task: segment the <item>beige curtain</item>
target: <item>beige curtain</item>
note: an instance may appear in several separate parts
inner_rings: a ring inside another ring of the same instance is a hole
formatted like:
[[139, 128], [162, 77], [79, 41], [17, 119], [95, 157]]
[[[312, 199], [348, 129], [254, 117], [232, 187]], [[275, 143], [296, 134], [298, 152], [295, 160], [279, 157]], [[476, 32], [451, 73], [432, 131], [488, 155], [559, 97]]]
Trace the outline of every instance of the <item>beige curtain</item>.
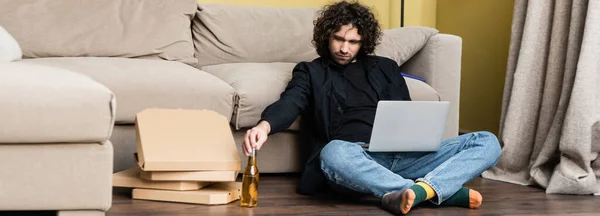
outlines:
[[505, 85], [499, 138], [503, 146], [502, 155], [497, 165], [483, 174], [484, 178], [499, 180], [524, 185], [534, 185], [543, 187], [547, 193], [576, 194], [598, 194], [600, 190], [600, 6], [600, 0], [516, 0], [515, 2], [509, 55]]

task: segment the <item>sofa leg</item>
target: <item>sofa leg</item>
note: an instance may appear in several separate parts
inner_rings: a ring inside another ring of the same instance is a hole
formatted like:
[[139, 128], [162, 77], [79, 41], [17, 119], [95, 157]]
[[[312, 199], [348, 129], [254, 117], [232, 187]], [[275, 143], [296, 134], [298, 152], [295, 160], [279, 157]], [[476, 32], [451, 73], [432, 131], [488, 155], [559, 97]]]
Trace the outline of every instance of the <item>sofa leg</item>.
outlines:
[[64, 211], [59, 211], [57, 212], [57, 216], [105, 216], [105, 212], [104, 211], [92, 210], [62, 210]]

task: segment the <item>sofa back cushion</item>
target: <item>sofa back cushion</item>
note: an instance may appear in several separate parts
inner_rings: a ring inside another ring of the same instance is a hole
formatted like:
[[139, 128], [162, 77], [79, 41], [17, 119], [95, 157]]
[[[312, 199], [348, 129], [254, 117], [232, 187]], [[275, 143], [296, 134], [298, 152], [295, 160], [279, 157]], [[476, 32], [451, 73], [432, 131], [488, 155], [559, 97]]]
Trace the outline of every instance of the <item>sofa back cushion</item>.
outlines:
[[316, 51], [312, 45], [313, 21], [319, 8], [302, 8], [258, 7], [215, 4], [200, 4], [192, 25], [192, 29], [198, 62], [198, 67], [227, 63], [256, 62], [292, 62], [309, 61], [317, 57]]
[[18, 1], [0, 1], [0, 23], [20, 44], [25, 58], [54, 57], [73, 57], [88, 56], [111, 57], [150, 58], [178, 61], [194, 66], [196, 65], [190, 27], [192, 19], [196, 10], [196, 4], [194, 0], [144, 0], [100, 1], [65, 0], [20, 0]]
[[411, 58], [423, 48], [431, 37], [435, 35], [439, 32], [437, 29], [419, 26], [411, 26], [407, 27], [384, 30], [381, 42], [375, 51], [375, 55], [387, 57], [393, 59], [398, 65], [402, 65]]

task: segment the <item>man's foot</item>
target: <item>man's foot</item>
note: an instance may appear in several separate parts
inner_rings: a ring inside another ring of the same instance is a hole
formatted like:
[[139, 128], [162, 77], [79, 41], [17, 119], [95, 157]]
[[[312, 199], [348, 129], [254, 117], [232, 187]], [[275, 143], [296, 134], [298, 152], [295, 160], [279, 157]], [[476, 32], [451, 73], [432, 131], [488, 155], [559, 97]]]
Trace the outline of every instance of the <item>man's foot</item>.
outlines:
[[407, 189], [401, 192], [393, 192], [385, 194], [382, 199], [383, 208], [388, 211], [394, 214], [399, 215], [408, 213], [412, 207], [416, 197], [416, 195], [412, 189]]
[[479, 192], [472, 189], [469, 189], [469, 208], [477, 208], [481, 206], [482, 202], [482, 196]]
[[406, 214], [410, 211], [412, 207], [417, 205], [422, 202], [428, 200], [432, 198], [436, 195], [433, 189], [427, 184], [423, 182], [418, 182], [406, 190], [399, 192], [393, 192], [385, 194], [382, 199], [383, 207], [387, 210], [395, 214]]
[[482, 196], [478, 191], [464, 187], [463, 187], [452, 196], [440, 204], [442, 206], [457, 206], [469, 208], [477, 208], [481, 206], [482, 202]]

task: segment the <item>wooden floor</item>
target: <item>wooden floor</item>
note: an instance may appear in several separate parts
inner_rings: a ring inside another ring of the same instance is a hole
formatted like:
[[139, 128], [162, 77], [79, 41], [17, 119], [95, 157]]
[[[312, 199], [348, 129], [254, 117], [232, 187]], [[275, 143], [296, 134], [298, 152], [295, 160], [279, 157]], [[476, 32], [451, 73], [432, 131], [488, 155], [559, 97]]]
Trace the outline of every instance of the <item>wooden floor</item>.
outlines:
[[[129, 190], [115, 191], [113, 205], [107, 215], [113, 216], [128, 215], [391, 215], [379, 208], [379, 201], [375, 199], [369, 199], [356, 203], [344, 201], [328, 196], [310, 197], [295, 194], [296, 177], [292, 176], [272, 175], [262, 175], [259, 190], [259, 202], [258, 207], [251, 209], [239, 207], [239, 201], [234, 202], [227, 205], [211, 206], [136, 200], [131, 200]], [[528, 215], [600, 215], [600, 196], [549, 195], [544, 193], [542, 189], [511, 184], [486, 179], [478, 178], [466, 185], [481, 192], [484, 198], [483, 205], [478, 209], [468, 209], [456, 207], [444, 207], [426, 206], [414, 208], [408, 215]]]
[[[368, 199], [357, 203], [339, 200], [329, 196], [309, 197], [296, 194], [295, 189], [297, 177], [289, 175], [270, 175], [262, 174], [259, 190], [259, 206], [252, 209], [239, 207], [239, 201], [225, 205], [211, 206], [138, 200], [132, 200], [130, 189], [115, 189], [113, 197], [113, 204], [107, 215], [111, 216], [154, 215], [167, 215], [171, 216], [184, 215], [188, 216], [195, 215], [391, 215], [379, 207], [379, 201], [375, 199]], [[431, 205], [415, 207], [408, 215], [516, 215], [523, 216], [546, 215], [567, 215], [571, 216], [600, 215], [600, 196], [549, 195], [544, 193], [542, 189], [522, 186], [479, 178], [466, 185], [480, 191], [484, 198], [483, 205], [478, 209], [468, 209], [456, 207], [436, 207]], [[30, 212], [26, 214], [14, 212], [0, 212], [0, 216], [7, 215], [54, 215], [47, 212], [34, 214]]]

